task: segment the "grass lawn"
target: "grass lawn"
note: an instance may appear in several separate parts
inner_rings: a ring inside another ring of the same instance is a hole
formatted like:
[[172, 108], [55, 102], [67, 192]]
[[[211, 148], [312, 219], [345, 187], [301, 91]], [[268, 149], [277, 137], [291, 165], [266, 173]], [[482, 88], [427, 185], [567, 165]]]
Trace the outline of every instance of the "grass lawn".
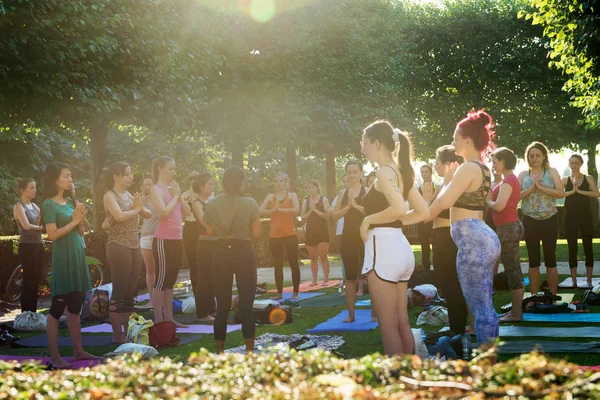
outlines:
[[[345, 304], [337, 306], [301, 308], [293, 309], [293, 323], [279, 326], [258, 326], [256, 330], [257, 337], [264, 333], [277, 333], [281, 334], [302, 333], [337, 314], [345, 308]], [[372, 353], [382, 351], [379, 329], [365, 333], [348, 332], [342, 334], [346, 343], [337, 351], [345, 358], [359, 357]], [[187, 345], [173, 348], [164, 349], [160, 351], [161, 355], [184, 360], [188, 358], [191, 353], [202, 347], [215, 351], [212, 335], [204, 335], [201, 339]], [[573, 362], [583, 365], [600, 365], [600, 354], [552, 354], [553, 358], [566, 358]], [[47, 348], [13, 348], [4, 345], [0, 352], [4, 354], [50, 356]], [[494, 296], [494, 302], [498, 312], [501, 306], [510, 302], [510, 296], [508, 291], [499, 291]], [[227, 339], [227, 347], [235, 347], [244, 344], [241, 331], [228, 334]], [[117, 346], [106, 346], [104, 347], [89, 347], [85, 349], [97, 355], [101, 355], [111, 351]], [[416, 327], [416, 319], [419, 313], [423, 311], [423, 307], [415, 307], [409, 311], [411, 326]], [[538, 325], [546, 327], [585, 326], [600, 324], [555, 324], [545, 323]], [[578, 290], [565, 290], [558, 293], [576, 293], [575, 300], [580, 299], [583, 289]], [[594, 340], [590, 339], [567, 338], [569, 339], [553, 338], [552, 340], [578, 341], [582, 342]], [[72, 349], [64, 346], [61, 350], [62, 355], [67, 356], [72, 355]], [[426, 326], [421, 328], [430, 331], [438, 331], [441, 327]], [[23, 338], [33, 336], [40, 333], [17, 334]], [[504, 355], [499, 358], [505, 360], [518, 356], [516, 355]], [[59, 333], [64, 336], [68, 336], [67, 328], [63, 328]], [[333, 288], [325, 292], [337, 295], [337, 289]], [[600, 312], [600, 307], [591, 307], [591, 312]], [[533, 326], [533, 323], [515, 323], [515, 325]], [[537, 338], [510, 338], [510, 340], [520, 340], [535, 339]], [[149, 318], [152, 314], [147, 312], [143, 314]], [[564, 279], [567, 275], [561, 275], [560, 280]]]

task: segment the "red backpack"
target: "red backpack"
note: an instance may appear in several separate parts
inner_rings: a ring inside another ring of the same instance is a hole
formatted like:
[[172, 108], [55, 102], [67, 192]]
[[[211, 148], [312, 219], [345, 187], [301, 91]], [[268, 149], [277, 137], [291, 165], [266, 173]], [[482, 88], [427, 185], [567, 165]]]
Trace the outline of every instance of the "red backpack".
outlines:
[[180, 344], [179, 338], [177, 338], [176, 333], [176, 325], [171, 321], [163, 321], [153, 325], [150, 329], [149, 334], [149, 339], [150, 345], [154, 347], [158, 347], [175, 346]]

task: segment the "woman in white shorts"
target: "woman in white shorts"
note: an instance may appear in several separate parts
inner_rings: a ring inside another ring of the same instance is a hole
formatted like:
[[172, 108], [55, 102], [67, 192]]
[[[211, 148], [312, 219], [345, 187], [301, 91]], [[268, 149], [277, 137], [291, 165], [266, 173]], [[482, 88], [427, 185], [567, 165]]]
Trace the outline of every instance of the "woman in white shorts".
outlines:
[[[364, 205], [365, 217], [360, 228], [361, 236], [365, 242], [365, 255], [362, 273], [367, 275], [373, 308], [379, 322], [385, 355], [414, 354], [414, 340], [408, 318], [407, 307], [407, 282], [411, 276], [415, 265], [414, 255], [408, 242], [402, 231], [401, 217], [409, 214], [415, 223], [428, 217], [428, 206], [414, 186], [414, 171], [410, 163], [411, 145], [406, 135], [394, 129], [388, 121], [377, 121], [364, 129], [361, 145], [363, 154], [369, 161], [377, 163], [376, 181], [364, 197]], [[408, 200], [413, 211], [408, 214], [404, 199]], [[393, 153], [399, 151], [397, 165], [394, 160]]]

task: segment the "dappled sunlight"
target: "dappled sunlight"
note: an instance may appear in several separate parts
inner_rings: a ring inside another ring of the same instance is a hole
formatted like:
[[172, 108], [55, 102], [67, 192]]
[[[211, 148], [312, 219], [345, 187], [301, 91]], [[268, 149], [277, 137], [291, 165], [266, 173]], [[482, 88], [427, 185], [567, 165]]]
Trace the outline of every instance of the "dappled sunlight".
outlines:
[[265, 23], [270, 21], [274, 18], [306, 6], [316, 0], [289, 1], [273, 0], [228, 0], [224, 1], [218, 0], [198, 0], [203, 6], [223, 12], [234, 14], [243, 14], [248, 16], [258, 23]]

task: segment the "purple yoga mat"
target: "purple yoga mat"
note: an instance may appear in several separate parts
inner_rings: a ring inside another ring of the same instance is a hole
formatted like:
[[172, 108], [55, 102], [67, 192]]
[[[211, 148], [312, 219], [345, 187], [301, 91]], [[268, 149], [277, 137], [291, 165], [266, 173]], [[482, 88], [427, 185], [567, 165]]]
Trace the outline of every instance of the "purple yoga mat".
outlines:
[[[179, 333], [210, 334], [214, 334], [214, 329], [212, 325], [194, 324], [187, 327], [189, 328], [177, 328], [176, 332]], [[105, 323], [101, 324], [82, 328], [82, 333], [112, 333], [112, 328], [110, 324]], [[227, 325], [227, 332], [237, 331], [241, 329], [241, 323], [236, 325]]]
[[[50, 357], [24, 356], [8, 355], [0, 355], [0, 361], [4, 361], [9, 362], [14, 361], [18, 362], [31, 361], [36, 361], [43, 365], [47, 363], [50, 363], [51, 359]], [[91, 367], [98, 365], [101, 362], [98, 360], [84, 360], [74, 361], [72, 357], [64, 357], [63, 359], [73, 365], [74, 369], [79, 369]]]

